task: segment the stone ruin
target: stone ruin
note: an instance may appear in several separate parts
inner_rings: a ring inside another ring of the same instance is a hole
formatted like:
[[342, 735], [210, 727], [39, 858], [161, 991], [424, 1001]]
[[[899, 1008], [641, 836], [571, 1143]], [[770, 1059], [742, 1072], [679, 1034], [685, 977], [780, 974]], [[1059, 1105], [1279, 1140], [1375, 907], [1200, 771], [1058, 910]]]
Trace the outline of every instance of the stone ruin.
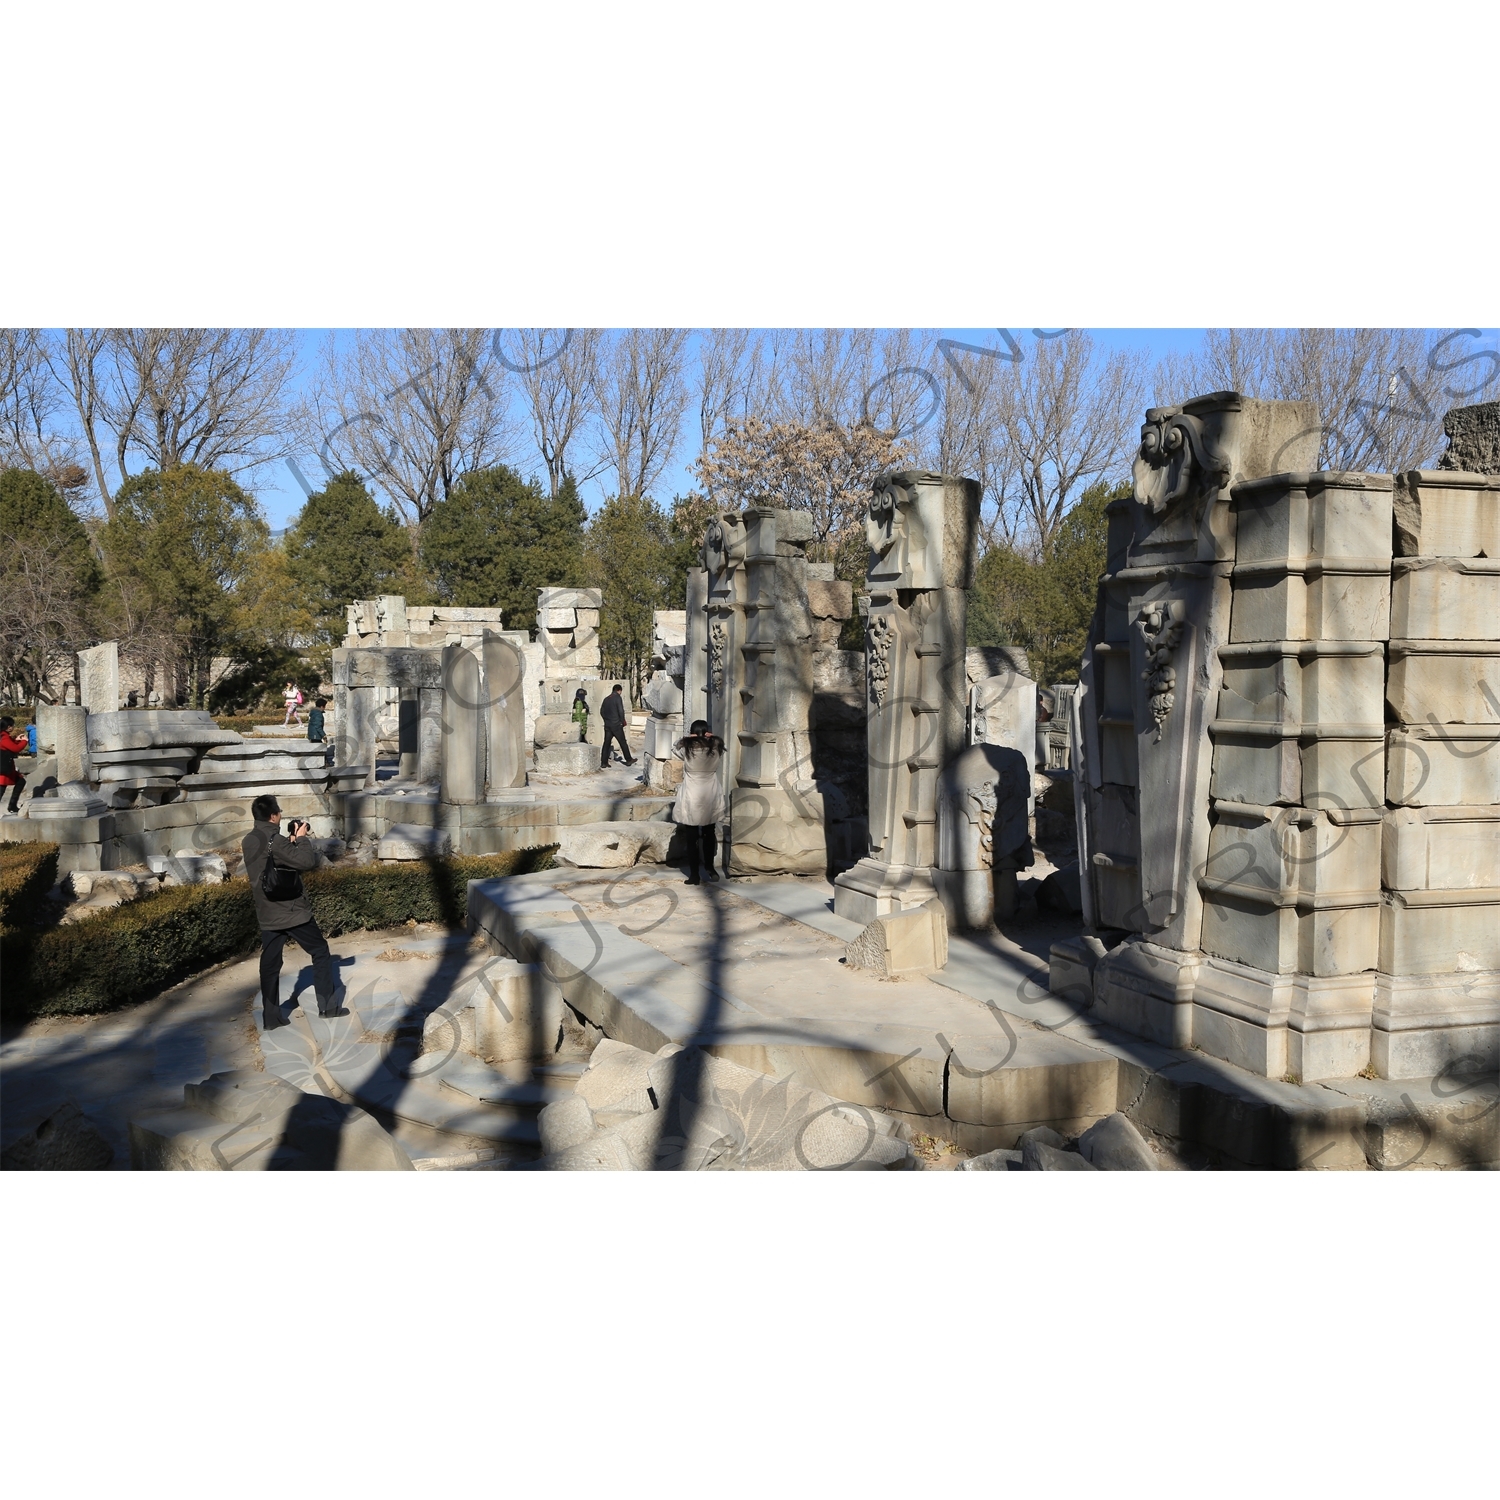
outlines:
[[1500, 1056], [1500, 496], [1496, 406], [1448, 413], [1449, 450], [1437, 469], [1396, 475], [1310, 471], [1320, 440], [1311, 403], [1262, 402], [1220, 392], [1146, 413], [1131, 497], [1110, 506], [1108, 561], [1074, 706], [1085, 918], [1098, 935], [1054, 946], [1051, 986], [1124, 1030], [1176, 1048], [1192, 1047], [1271, 1079], [1427, 1078], [1452, 1067], [1494, 1068]]
[[[410, 649], [437, 651], [456, 645], [478, 655], [487, 635], [498, 634], [511, 642], [524, 657], [523, 702], [528, 747], [543, 706], [541, 684], [544, 673], [545, 647], [531, 641], [528, 631], [503, 629], [503, 612], [500, 608], [423, 606], [410, 605], [402, 595], [384, 595], [368, 600], [356, 600], [347, 606], [348, 631], [342, 648], [363, 650]], [[389, 691], [382, 695], [374, 717], [377, 748], [383, 754], [408, 754], [401, 747], [403, 734], [399, 692]]]
[[823, 734], [819, 722], [820, 700], [837, 700], [838, 692], [819, 691], [846, 673], [838, 659], [838, 634], [854, 610], [851, 585], [834, 579], [832, 565], [806, 561], [813, 526], [808, 513], [754, 504], [743, 511], [723, 511], [710, 522], [703, 546], [703, 569], [689, 572], [681, 718], [684, 725], [703, 718], [727, 746], [723, 772], [729, 809], [728, 868], [732, 874], [825, 873], [851, 835], [847, 826], [857, 814], [841, 784], [854, 779], [855, 769], [827, 753], [837, 734]]

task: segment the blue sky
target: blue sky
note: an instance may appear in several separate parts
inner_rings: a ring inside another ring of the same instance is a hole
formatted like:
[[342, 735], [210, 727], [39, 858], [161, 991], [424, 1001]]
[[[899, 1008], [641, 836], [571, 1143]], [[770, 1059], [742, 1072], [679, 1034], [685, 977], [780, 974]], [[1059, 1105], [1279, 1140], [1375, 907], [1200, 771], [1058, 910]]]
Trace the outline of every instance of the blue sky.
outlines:
[[[1195, 349], [1203, 336], [1203, 329], [1090, 329], [1097, 343], [1104, 349], [1135, 348], [1144, 350], [1153, 362], [1170, 353]], [[304, 501], [304, 492], [285, 462], [267, 466], [256, 475], [253, 487], [274, 530], [288, 526]], [[695, 481], [689, 467], [696, 458], [696, 445], [686, 436], [681, 450], [658, 487], [664, 500], [688, 491]], [[318, 355], [330, 329], [304, 329], [298, 331], [300, 346], [299, 366], [294, 391], [310, 378]], [[1002, 345], [996, 328], [942, 329], [943, 337], [993, 347]], [[299, 455], [296, 460], [303, 475], [316, 488], [321, 481], [321, 468], [310, 455]], [[606, 497], [598, 480], [585, 485], [583, 500], [592, 512]], [[1035, 341], [1031, 330], [1018, 328], [1008, 331], [1023, 349]], [[524, 474], [529, 472], [527, 460], [521, 459], [517, 465]], [[540, 457], [531, 460], [540, 472]], [[695, 348], [690, 348], [689, 360], [696, 358]]]

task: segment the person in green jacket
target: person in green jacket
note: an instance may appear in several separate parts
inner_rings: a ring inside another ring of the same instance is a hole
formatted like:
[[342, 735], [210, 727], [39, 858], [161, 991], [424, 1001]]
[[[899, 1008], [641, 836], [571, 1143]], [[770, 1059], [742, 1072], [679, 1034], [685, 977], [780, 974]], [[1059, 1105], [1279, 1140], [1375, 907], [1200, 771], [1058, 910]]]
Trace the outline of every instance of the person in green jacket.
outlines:
[[315, 701], [315, 706], [309, 713], [307, 725], [307, 739], [311, 742], [322, 743], [326, 741], [325, 726], [325, 711], [327, 699], [319, 696]]
[[571, 714], [572, 721], [579, 726], [579, 743], [586, 742], [589, 708], [586, 690], [580, 687], [576, 692]]

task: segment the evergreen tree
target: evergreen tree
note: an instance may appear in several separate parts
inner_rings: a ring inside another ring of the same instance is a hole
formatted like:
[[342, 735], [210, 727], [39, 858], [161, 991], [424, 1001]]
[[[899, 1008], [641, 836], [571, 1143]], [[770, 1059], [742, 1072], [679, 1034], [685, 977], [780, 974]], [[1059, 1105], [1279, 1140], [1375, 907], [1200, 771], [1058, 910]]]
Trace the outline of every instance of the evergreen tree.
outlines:
[[431, 578], [437, 600], [444, 605], [503, 609], [506, 629], [531, 629], [535, 624], [539, 588], [583, 585], [583, 531], [585, 512], [572, 476], [566, 477], [556, 497], [548, 498], [536, 480], [524, 481], [510, 468], [499, 465], [462, 476], [447, 499], [435, 503], [422, 527], [419, 546], [421, 563]]
[[102, 574], [87, 531], [54, 484], [31, 470], [10, 468], [0, 472], [0, 683], [18, 685], [26, 697], [56, 698], [61, 688], [54, 675], [66, 656], [98, 639]]
[[1112, 487], [1103, 481], [1088, 488], [1058, 526], [1045, 553], [1037, 560], [1004, 545], [991, 548], [979, 562], [974, 588], [969, 592], [968, 641], [970, 645], [1018, 645], [1027, 648], [1035, 678], [1041, 684], [1076, 680], [1095, 605], [1098, 581], [1105, 568], [1107, 551], [1107, 507], [1113, 500], [1130, 496], [1130, 484]]
[[189, 669], [191, 702], [206, 706], [212, 659], [234, 654], [239, 619], [236, 592], [268, 545], [269, 533], [256, 502], [228, 474], [186, 463], [163, 472], [150, 469], [125, 481], [115, 498], [114, 514], [99, 536], [115, 580], [138, 601], [134, 608], [161, 618], [178, 642]]
[[289, 574], [305, 605], [316, 619], [315, 634], [325, 651], [339, 644], [346, 632], [346, 608], [353, 600], [372, 598], [381, 593], [410, 592], [414, 561], [410, 533], [390, 509], [382, 511], [357, 473], [347, 470], [332, 477], [321, 491], [310, 495], [284, 540]]
[[639, 702], [649, 660], [653, 613], [656, 608], [681, 607], [684, 597], [678, 585], [682, 532], [678, 530], [675, 543], [672, 521], [650, 497], [624, 496], [609, 500], [591, 519], [585, 542], [589, 584], [604, 591], [599, 635], [606, 672], [629, 684], [632, 697]]

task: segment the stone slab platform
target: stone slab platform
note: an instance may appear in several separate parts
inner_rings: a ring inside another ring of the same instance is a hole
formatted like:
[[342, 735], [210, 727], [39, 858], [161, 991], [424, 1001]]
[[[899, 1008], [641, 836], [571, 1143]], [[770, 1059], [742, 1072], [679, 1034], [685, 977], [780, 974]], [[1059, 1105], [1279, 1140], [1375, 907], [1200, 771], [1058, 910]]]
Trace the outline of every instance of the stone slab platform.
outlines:
[[469, 925], [505, 954], [541, 965], [574, 1008], [610, 1036], [654, 1052], [668, 1042], [703, 1045], [717, 1055], [892, 1115], [910, 1131], [934, 1134], [975, 1152], [1013, 1146], [1023, 1131], [1041, 1123], [1072, 1135], [1115, 1110], [1213, 1164], [1241, 1168], [1342, 1169], [1477, 1166], [1500, 1161], [1500, 1115], [1489, 1080], [1428, 1081], [1405, 1090], [1407, 1102], [1361, 1086], [1295, 1085], [1266, 1080], [1200, 1054], [1155, 1046], [1098, 1024], [1081, 1007], [1048, 993], [1045, 960], [1004, 938], [950, 937], [950, 963], [941, 974], [885, 980], [847, 970], [843, 948], [859, 929], [832, 913], [832, 887], [820, 880], [752, 879], [686, 888], [677, 871], [637, 867], [616, 872], [560, 871], [470, 885]]

